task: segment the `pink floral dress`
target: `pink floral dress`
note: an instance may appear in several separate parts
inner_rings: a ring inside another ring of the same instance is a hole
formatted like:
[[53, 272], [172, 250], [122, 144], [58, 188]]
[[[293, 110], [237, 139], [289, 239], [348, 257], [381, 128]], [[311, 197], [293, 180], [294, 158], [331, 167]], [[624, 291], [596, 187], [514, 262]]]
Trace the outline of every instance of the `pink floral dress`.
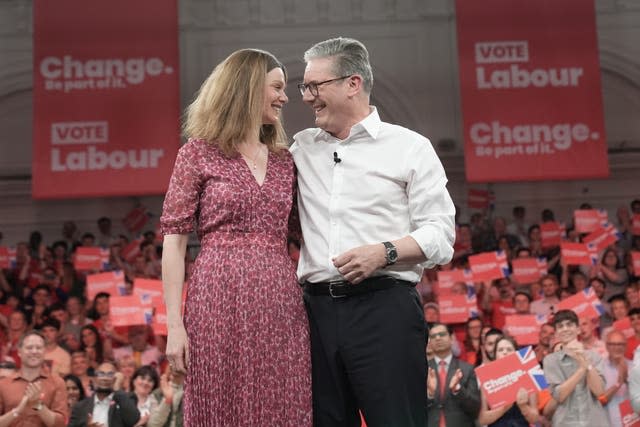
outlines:
[[184, 421], [186, 427], [241, 426], [311, 426], [311, 377], [308, 326], [300, 289], [296, 281], [294, 265], [288, 255], [286, 241], [295, 185], [294, 164], [288, 152], [269, 153], [265, 181], [260, 187], [242, 157], [227, 157], [215, 146], [200, 140], [190, 140], [179, 151], [164, 204], [161, 225], [164, 234], [187, 234], [196, 230], [202, 247], [189, 282], [184, 318], [190, 352], [190, 363], [185, 385]]

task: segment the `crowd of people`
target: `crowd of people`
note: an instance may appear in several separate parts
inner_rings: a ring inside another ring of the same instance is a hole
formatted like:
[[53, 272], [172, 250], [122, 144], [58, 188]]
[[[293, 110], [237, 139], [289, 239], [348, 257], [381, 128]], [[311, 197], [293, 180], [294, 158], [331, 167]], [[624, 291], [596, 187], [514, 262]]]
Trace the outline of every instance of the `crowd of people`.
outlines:
[[182, 426], [183, 374], [168, 367], [164, 351], [166, 336], [154, 334], [150, 325], [112, 326], [110, 318], [110, 293], [99, 293], [91, 300], [87, 299], [86, 276], [95, 271], [76, 271], [73, 260], [75, 251], [80, 246], [99, 246], [109, 249], [109, 261], [104, 267], [104, 271], [119, 270], [124, 271], [130, 294], [134, 278], [160, 279], [161, 244], [152, 230], [144, 234], [138, 257], [128, 261], [121, 256], [121, 249], [130, 243], [127, 235], [112, 235], [111, 219], [102, 217], [97, 222], [99, 232], [95, 235], [89, 232], [79, 235], [74, 221], [63, 223], [60, 238], [45, 242], [38, 231], [32, 233], [28, 242], [19, 242], [16, 246], [15, 263], [0, 271], [0, 415], [0, 426], [9, 425], [17, 419], [49, 426]]
[[[424, 313], [428, 331], [427, 356], [429, 363], [427, 389], [428, 425], [487, 426], [623, 426], [620, 403], [627, 401], [636, 412], [640, 412], [640, 278], [633, 264], [632, 252], [640, 251], [640, 236], [634, 234], [633, 217], [640, 214], [640, 200], [632, 200], [630, 208], [620, 207], [616, 213], [616, 242], [601, 250], [592, 265], [566, 265], [559, 246], [542, 247], [540, 223], [557, 221], [549, 208], [542, 212], [540, 220], [529, 223], [524, 206], [514, 207], [512, 219], [491, 216], [484, 211], [473, 214], [469, 223], [457, 223], [455, 253], [451, 263], [425, 272], [419, 288], [423, 298]], [[476, 295], [477, 313], [464, 323], [441, 323], [437, 271], [469, 268], [469, 257], [477, 253], [504, 250], [510, 265], [514, 259], [526, 257], [545, 257], [547, 268], [533, 283], [519, 283], [510, 275], [490, 281], [455, 284], [448, 292]], [[536, 326], [538, 339], [532, 346], [549, 388], [536, 392], [519, 390], [512, 403], [489, 407], [484, 389], [474, 370], [525, 347], [505, 321], [508, 316], [536, 315], [545, 320]], [[564, 299], [591, 289], [600, 302], [600, 316], [577, 315], [575, 311], [559, 305]], [[586, 234], [576, 233], [569, 220], [564, 241], [581, 242]], [[579, 209], [591, 209], [591, 205], [583, 204]]]

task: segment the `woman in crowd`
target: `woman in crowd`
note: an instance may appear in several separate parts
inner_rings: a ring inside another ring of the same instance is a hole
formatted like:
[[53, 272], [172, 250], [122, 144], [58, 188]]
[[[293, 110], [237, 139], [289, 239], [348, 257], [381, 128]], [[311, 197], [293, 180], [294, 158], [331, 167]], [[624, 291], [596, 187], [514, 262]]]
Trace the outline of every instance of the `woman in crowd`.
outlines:
[[[482, 425], [488, 425], [488, 427], [526, 427], [537, 422], [539, 418], [539, 414], [537, 406], [537, 393], [528, 394], [522, 387], [517, 393], [516, 402], [489, 409], [487, 402], [486, 395], [481, 386], [481, 409], [478, 418], [478, 422]], [[496, 342], [494, 351], [496, 360], [503, 358], [515, 352], [518, 346], [513, 338], [506, 336], [502, 336]]]
[[81, 351], [85, 352], [89, 360], [90, 368], [93, 370], [106, 359], [111, 359], [107, 356], [111, 354], [110, 346], [106, 346], [106, 349], [96, 327], [92, 325], [84, 325], [81, 330]]
[[612, 248], [607, 248], [603, 254], [600, 263], [593, 267], [591, 272], [592, 276], [600, 277], [606, 284], [605, 293], [605, 297], [608, 298], [615, 295], [624, 293], [629, 279], [628, 272], [622, 265], [616, 250]]
[[67, 374], [64, 378], [67, 394], [67, 399], [69, 412], [70, 414], [73, 406], [79, 401], [83, 400], [85, 396], [84, 388], [80, 378], [72, 374]]
[[152, 392], [159, 386], [159, 377], [156, 369], [148, 365], [144, 365], [137, 369], [134, 373], [131, 379], [130, 386], [137, 399], [137, 407], [140, 413], [140, 419], [136, 425], [137, 426], [145, 426], [149, 418], [151, 411], [158, 405], [158, 401], [152, 396]]
[[184, 375], [167, 368], [160, 380], [160, 388], [153, 392], [154, 396], [159, 402], [158, 406], [154, 409], [151, 412], [147, 427], [174, 427], [181, 426], [183, 422], [183, 413]]
[[483, 321], [479, 318], [471, 318], [466, 322], [465, 335], [463, 342], [463, 348], [464, 360], [473, 366], [475, 366], [478, 359], [478, 355], [480, 354], [481, 340], [481, 333], [483, 329]]
[[[188, 373], [185, 403], [185, 424], [192, 426], [230, 425], [241, 426], [311, 425], [310, 356], [307, 320], [292, 261], [287, 252], [290, 214], [296, 185], [293, 161], [286, 148], [286, 140], [280, 117], [282, 108], [288, 100], [285, 91], [287, 82], [284, 66], [272, 55], [261, 50], [245, 49], [233, 53], [218, 66], [203, 84], [196, 99], [187, 110], [185, 133], [190, 139], [179, 151], [164, 204], [161, 225], [164, 236], [162, 268], [168, 324], [167, 357], [175, 370]], [[202, 247], [189, 282], [183, 323], [180, 304], [185, 274], [185, 257], [189, 234], [196, 230]]]

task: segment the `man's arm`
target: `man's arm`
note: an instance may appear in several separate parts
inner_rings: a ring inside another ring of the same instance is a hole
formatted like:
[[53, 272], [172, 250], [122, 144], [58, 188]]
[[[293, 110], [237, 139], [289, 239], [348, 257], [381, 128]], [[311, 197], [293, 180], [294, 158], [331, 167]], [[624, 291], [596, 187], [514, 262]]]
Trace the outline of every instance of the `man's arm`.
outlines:
[[629, 387], [630, 399], [634, 412], [640, 413], [640, 365], [634, 365], [629, 375]]
[[543, 364], [545, 377], [550, 387], [552, 397], [561, 405], [570, 395], [574, 391], [576, 386], [583, 378], [586, 374], [587, 370], [586, 367], [579, 366], [577, 370], [566, 379], [564, 378], [559, 365], [560, 361], [556, 354], [549, 355], [545, 358]]
[[125, 427], [131, 427], [135, 425], [140, 418], [140, 414], [137, 408], [136, 404], [124, 391], [118, 391], [114, 393], [113, 400], [119, 405], [119, 409], [120, 417]]
[[459, 383], [460, 385], [458, 392], [452, 392], [453, 399], [466, 414], [471, 418], [477, 418], [480, 411], [481, 403], [481, 397], [477, 378], [473, 369], [465, 365], [461, 366], [462, 376]]

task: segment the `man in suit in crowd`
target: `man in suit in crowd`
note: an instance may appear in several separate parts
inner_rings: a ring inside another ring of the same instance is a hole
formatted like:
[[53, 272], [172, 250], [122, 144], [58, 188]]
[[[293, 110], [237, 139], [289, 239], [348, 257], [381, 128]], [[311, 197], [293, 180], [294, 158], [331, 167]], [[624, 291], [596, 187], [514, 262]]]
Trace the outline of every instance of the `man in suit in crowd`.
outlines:
[[474, 427], [480, 408], [480, 393], [475, 373], [472, 366], [465, 362], [453, 357], [451, 350], [452, 342], [452, 332], [446, 325], [439, 323], [434, 323], [429, 331], [429, 341], [435, 357], [428, 362], [427, 397], [427, 425], [442, 427], [448, 426], [465, 427]]
[[132, 427], [138, 422], [140, 415], [134, 394], [121, 391], [114, 391], [114, 386], [116, 379], [116, 366], [110, 362], [103, 362], [95, 372], [96, 391], [94, 395], [86, 398], [76, 404], [73, 408], [68, 427]]

